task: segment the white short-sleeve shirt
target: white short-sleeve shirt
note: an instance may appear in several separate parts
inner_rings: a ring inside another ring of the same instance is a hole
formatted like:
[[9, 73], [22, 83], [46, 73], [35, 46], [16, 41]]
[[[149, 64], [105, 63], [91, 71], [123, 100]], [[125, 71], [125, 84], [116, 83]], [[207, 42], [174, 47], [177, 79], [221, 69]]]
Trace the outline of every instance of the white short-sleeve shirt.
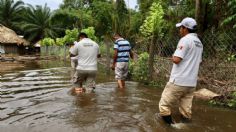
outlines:
[[177, 46], [177, 48], [173, 55], [174, 56], [182, 58], [182, 61], [178, 64], [173, 64], [170, 79], [169, 81], [172, 82], [177, 85], [182, 86], [196, 87], [197, 83], [197, 79], [198, 75], [199, 67], [202, 60], [203, 45], [195, 33], [190, 33], [185, 36], [181, 38]]
[[70, 53], [74, 55], [77, 55], [78, 63], [77, 67], [75, 68], [78, 70], [97, 70], [97, 56], [99, 53], [99, 47], [97, 43], [88, 38], [85, 38], [75, 44], [70, 50]]

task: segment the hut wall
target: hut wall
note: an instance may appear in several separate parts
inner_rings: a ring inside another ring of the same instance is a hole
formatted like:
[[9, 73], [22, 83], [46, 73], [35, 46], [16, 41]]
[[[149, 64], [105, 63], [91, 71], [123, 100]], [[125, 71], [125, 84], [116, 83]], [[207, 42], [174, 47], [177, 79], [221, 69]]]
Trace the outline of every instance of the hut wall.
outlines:
[[19, 47], [15, 44], [5, 44], [1, 46], [5, 47], [4, 48], [6, 54], [12, 54], [10, 53], [14, 54], [18, 54], [19, 52]]

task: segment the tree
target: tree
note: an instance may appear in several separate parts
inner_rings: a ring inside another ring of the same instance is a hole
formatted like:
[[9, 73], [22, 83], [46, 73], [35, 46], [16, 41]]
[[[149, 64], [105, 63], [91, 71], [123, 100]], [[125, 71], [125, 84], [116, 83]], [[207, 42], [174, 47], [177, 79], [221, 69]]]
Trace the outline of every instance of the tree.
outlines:
[[78, 11], [66, 9], [59, 9], [55, 11], [52, 16], [51, 21], [54, 25], [59, 27], [63, 27], [65, 29], [62, 31], [63, 33], [61, 34], [65, 35], [63, 34], [64, 32], [64, 30], [68, 29], [72, 29], [76, 27], [77, 27], [77, 23], [79, 19], [77, 14], [76, 12]]
[[113, 27], [114, 32], [118, 32], [122, 34], [123, 36], [124, 34], [124, 37], [128, 36], [129, 33], [126, 31], [129, 31], [129, 13], [125, 3], [124, 0], [116, 0], [115, 5], [115, 13], [113, 18], [113, 22], [114, 28]]
[[164, 12], [162, 7], [160, 3], [156, 3], [154, 2], [150, 8], [149, 14], [145, 20], [143, 24], [140, 28], [141, 33], [146, 37], [150, 38], [150, 36], [152, 41], [149, 49], [149, 62], [148, 60], [149, 68], [149, 78], [152, 79], [153, 70], [154, 52], [154, 47], [158, 36], [159, 37], [161, 38], [163, 35], [163, 28], [165, 28], [165, 26], [164, 22], [165, 22], [163, 18], [164, 16]]
[[99, 1], [103, 2], [107, 0], [63, 0], [63, 4], [60, 5], [60, 8], [64, 8], [62, 9], [66, 8], [70, 8], [71, 10], [71, 8], [75, 9], [82, 8], [86, 8], [90, 7], [93, 2], [95, 1]]
[[23, 22], [21, 27], [25, 32], [26, 37], [31, 41], [35, 42], [43, 38], [48, 37], [55, 38], [57, 34], [56, 31], [61, 30], [61, 29], [55, 26], [51, 23], [51, 18], [52, 14], [49, 7], [48, 8], [46, 4], [45, 5], [44, 7], [40, 6], [36, 6], [35, 9], [33, 6], [29, 5], [26, 9], [27, 14], [24, 17], [24, 22]]
[[154, 0], [137, 0], [137, 4], [138, 2], [140, 12], [142, 15], [143, 16], [142, 19], [145, 19], [148, 14], [148, 12], [150, 8], [150, 7], [152, 4]]
[[93, 1], [92, 8], [92, 13], [94, 17], [95, 21], [96, 19], [95, 23], [94, 28], [95, 26], [96, 33], [100, 36], [106, 35], [111, 33], [112, 31], [112, 16], [114, 13], [114, 9], [111, 3], [110, 2], [106, 2], [96, 1], [94, 3]]
[[81, 4], [81, 0], [63, 0], [63, 4], [60, 5], [60, 8], [64, 9], [67, 8], [71, 9], [72, 8], [76, 9], [82, 6], [80, 6]]
[[229, 0], [227, 5], [229, 8], [228, 13], [227, 11], [228, 16], [226, 18], [222, 23], [222, 25], [224, 25], [232, 23], [234, 29], [235, 27], [236, 29], [236, 0]]
[[1, 24], [2, 24], [7, 27], [10, 28], [15, 28], [15, 23], [18, 23], [21, 18], [21, 15], [19, 15], [23, 8], [24, 3], [22, 1], [18, 1], [14, 2], [14, 0], [0, 0], [0, 18]]

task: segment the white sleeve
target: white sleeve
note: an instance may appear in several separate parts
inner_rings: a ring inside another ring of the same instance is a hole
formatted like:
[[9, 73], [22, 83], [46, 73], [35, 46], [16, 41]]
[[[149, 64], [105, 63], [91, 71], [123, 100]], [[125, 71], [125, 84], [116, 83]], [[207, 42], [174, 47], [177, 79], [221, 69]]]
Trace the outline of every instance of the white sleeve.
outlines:
[[98, 52], [97, 50], [98, 56], [100, 53], [100, 48], [98, 44], [97, 43], [97, 48]]
[[114, 49], [118, 49], [118, 47], [119, 47], [117, 42], [115, 42], [114, 45]]
[[178, 44], [177, 47], [177, 48], [174, 53], [173, 56], [179, 57], [183, 59], [187, 53], [189, 49], [189, 47], [187, 41], [185, 39], [181, 39]]

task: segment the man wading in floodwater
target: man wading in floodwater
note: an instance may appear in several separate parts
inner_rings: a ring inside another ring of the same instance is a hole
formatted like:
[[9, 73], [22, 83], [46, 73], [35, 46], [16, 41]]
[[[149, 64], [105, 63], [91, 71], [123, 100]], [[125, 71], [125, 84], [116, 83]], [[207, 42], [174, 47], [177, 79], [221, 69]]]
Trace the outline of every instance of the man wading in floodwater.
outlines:
[[177, 46], [177, 48], [173, 55], [172, 60], [174, 64], [173, 65], [169, 81], [166, 85], [161, 97], [159, 104], [159, 108], [160, 112], [158, 115], [160, 117], [168, 124], [173, 124], [171, 113], [171, 107], [179, 101], [179, 112], [181, 113], [182, 121], [190, 121], [192, 112], [191, 110], [192, 106], [193, 94], [197, 83], [197, 79], [199, 68], [200, 62], [201, 64], [202, 58], [203, 46], [196, 33], [195, 33], [197, 28], [197, 24], [195, 20], [187, 17], [181, 21], [181, 23], [176, 24], [176, 27], [179, 27], [180, 34], [182, 38], [180, 40]]
[[120, 34], [116, 33], [113, 37], [115, 41], [114, 48], [114, 54], [113, 61], [112, 70], [115, 70], [115, 77], [118, 83], [118, 87], [122, 89], [125, 87], [125, 80], [128, 74], [128, 70], [129, 60], [130, 56], [133, 60], [133, 52], [131, 51], [131, 47], [129, 42], [123, 38], [122, 38]]
[[[75, 93], [80, 93], [84, 92], [89, 89], [91, 90], [95, 89], [95, 81], [97, 70], [97, 58], [101, 57], [100, 56], [99, 47], [97, 43], [88, 38], [87, 34], [83, 33], [80, 33], [78, 37], [79, 37], [80, 41], [76, 43], [72, 49], [70, 51], [71, 55], [70, 56], [72, 57], [77, 56], [78, 61], [76, 69], [76, 71], [72, 80], [75, 88]], [[85, 88], [81, 87], [83, 86], [83, 82], [86, 82], [86, 86]]]

